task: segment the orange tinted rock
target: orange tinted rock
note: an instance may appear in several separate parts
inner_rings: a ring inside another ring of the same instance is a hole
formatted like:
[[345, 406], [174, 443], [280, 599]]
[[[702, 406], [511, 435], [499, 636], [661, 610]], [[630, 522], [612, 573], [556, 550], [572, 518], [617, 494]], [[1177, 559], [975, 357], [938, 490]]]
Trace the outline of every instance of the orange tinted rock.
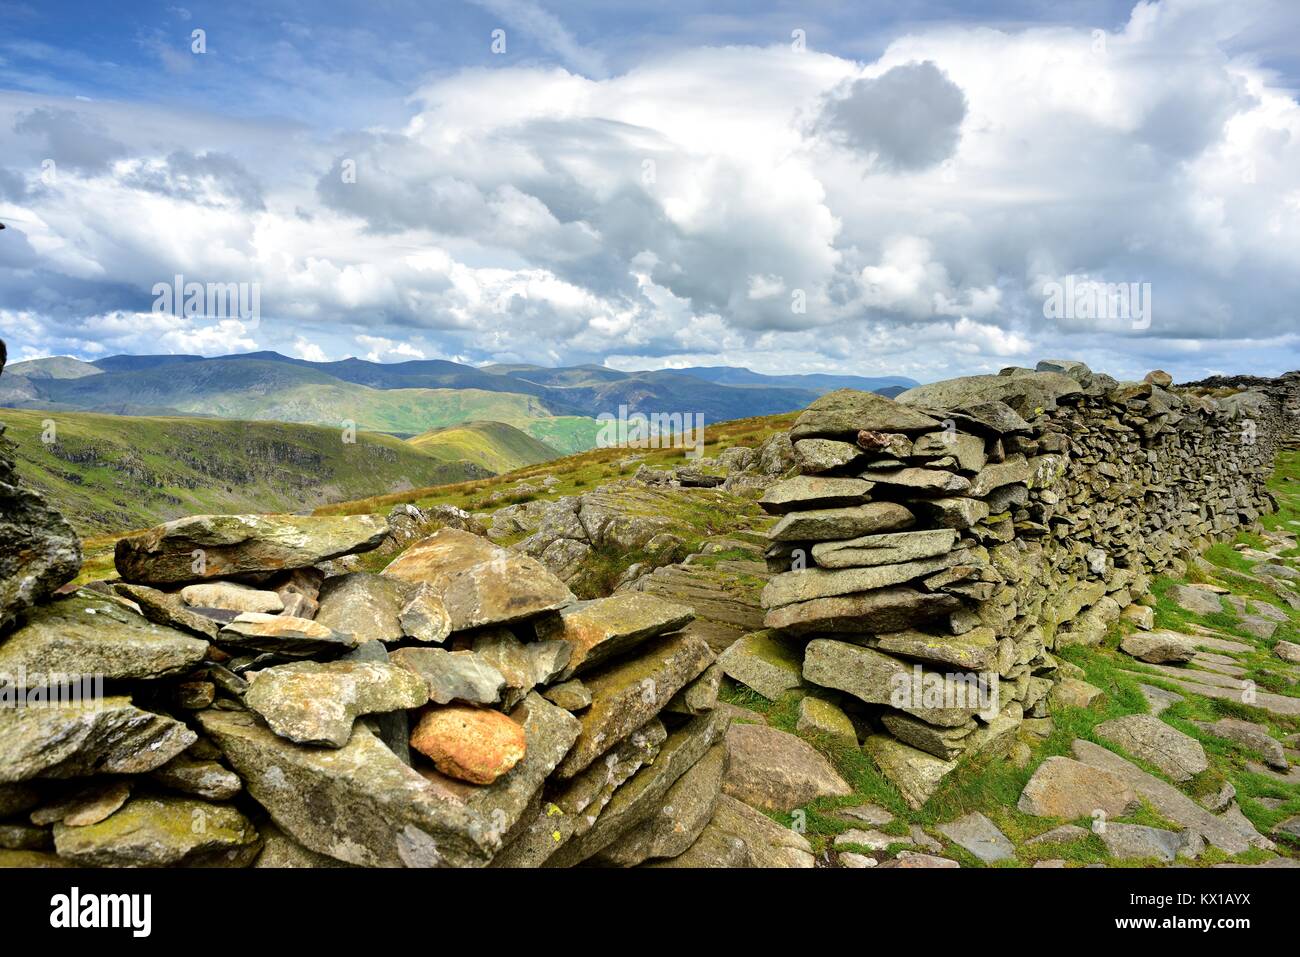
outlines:
[[489, 784], [510, 770], [524, 757], [526, 746], [524, 729], [504, 714], [491, 710], [461, 706], [452, 706], [425, 711], [413, 732], [410, 741], [411, 747], [430, 758], [442, 773], [476, 784]]

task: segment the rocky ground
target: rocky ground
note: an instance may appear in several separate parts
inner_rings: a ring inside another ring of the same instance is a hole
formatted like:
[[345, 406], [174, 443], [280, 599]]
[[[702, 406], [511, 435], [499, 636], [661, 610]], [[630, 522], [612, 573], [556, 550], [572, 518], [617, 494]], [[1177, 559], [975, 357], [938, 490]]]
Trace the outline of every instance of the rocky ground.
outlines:
[[[599, 457], [597, 482], [588, 466], [560, 464], [464, 491], [317, 516], [211, 516], [177, 521], [118, 541], [110, 573], [99, 564], [77, 581], [75, 539], [4, 471], [0, 493], [23, 503], [0, 534], [24, 544], [23, 558], [1, 567], [0, 672], [34, 685], [83, 672], [104, 677], [103, 707], [0, 708], [0, 866], [675, 866], [679, 867], [1296, 866], [1300, 852], [1300, 454], [1284, 450], [1270, 486], [1278, 511], [1163, 576], [1097, 630], [1096, 641], [1055, 648], [1048, 693], [986, 751], [976, 749], [929, 781], [916, 754], [948, 746], [941, 734], [890, 746], [853, 696], [826, 686], [769, 630], [763, 594], [790, 566], [780, 546], [795, 498], [860, 497], [861, 489], [801, 479], [790, 434], [746, 428], [696, 462], [657, 453]], [[931, 547], [927, 531], [833, 548], [853, 570], [927, 561], [893, 549]], [[941, 575], [932, 584], [964, 597], [986, 595], [976, 578]], [[924, 455], [920, 441], [888, 439], [889, 454]]]

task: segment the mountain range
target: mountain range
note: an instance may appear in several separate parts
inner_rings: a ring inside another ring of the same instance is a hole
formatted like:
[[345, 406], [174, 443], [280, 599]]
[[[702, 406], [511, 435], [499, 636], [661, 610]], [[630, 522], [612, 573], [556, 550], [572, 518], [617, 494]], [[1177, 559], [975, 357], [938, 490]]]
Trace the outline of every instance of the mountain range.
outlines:
[[553, 368], [524, 364], [500, 364], [476, 367], [440, 359], [381, 363], [356, 358], [316, 363], [267, 351], [214, 357], [187, 355], [117, 355], [86, 363], [66, 356], [12, 363], [0, 384], [0, 406], [135, 415], [180, 415], [292, 422], [384, 432], [404, 438], [469, 422], [501, 422], [512, 426], [564, 455], [594, 447], [599, 416], [639, 413], [700, 413], [706, 423], [796, 410], [833, 388], [851, 387], [893, 395], [917, 383], [904, 377], [874, 378], [815, 374], [771, 376], [726, 366], [630, 372], [592, 365]]

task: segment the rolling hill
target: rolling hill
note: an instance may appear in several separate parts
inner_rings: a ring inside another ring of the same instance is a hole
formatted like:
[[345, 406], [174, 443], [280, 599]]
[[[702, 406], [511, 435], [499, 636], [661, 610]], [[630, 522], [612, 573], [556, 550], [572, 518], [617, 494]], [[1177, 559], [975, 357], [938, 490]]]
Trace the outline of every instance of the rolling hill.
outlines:
[[502, 474], [526, 466], [558, 458], [556, 450], [514, 427], [500, 422], [484, 422], [470, 422], [427, 432], [409, 439], [408, 443], [425, 454], [446, 462], [466, 461], [479, 465], [495, 474]]
[[[345, 443], [340, 429], [296, 424], [227, 420], [212, 418], [130, 417], [74, 412], [44, 412], [2, 409], [0, 419], [7, 427], [5, 436], [15, 442], [20, 472], [30, 485], [47, 496], [84, 536], [140, 528], [185, 515], [209, 512], [295, 512], [376, 493], [379, 488], [392, 492], [489, 476], [494, 471], [477, 464], [432, 456], [395, 437], [358, 432], [354, 444]], [[47, 446], [40, 441], [46, 422], [54, 422], [56, 441]]]

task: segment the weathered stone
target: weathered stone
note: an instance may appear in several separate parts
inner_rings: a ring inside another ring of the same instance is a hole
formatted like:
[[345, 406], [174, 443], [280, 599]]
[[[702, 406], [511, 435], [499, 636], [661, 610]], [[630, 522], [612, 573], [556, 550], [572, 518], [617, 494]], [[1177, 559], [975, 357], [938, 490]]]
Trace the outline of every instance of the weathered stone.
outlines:
[[1068, 843], [1087, 838], [1091, 832], [1082, 827], [1072, 824], [1066, 824], [1049, 830], [1025, 842], [1027, 846], [1056, 843]]
[[349, 863], [379, 867], [475, 866], [485, 864], [498, 845], [491, 823], [404, 764], [360, 721], [342, 749], [321, 749], [295, 744], [274, 734], [250, 713], [209, 710], [199, 714], [200, 722], [244, 781], [249, 793], [293, 839], [309, 849]]
[[1035, 772], [1023, 790], [1017, 806], [1021, 812], [1035, 816], [1071, 819], [1093, 816], [1098, 810], [1110, 817], [1118, 817], [1137, 809], [1139, 805], [1136, 793], [1123, 778], [1108, 770], [1096, 767], [1063, 756], [1054, 756], [1046, 759]]
[[308, 849], [292, 839], [272, 823], [267, 823], [261, 827], [261, 836], [263, 840], [262, 850], [253, 866], [259, 868], [291, 869], [308, 868], [344, 868], [350, 866], [343, 862]]
[[940, 496], [959, 495], [969, 492], [971, 485], [970, 480], [955, 473], [936, 468], [903, 467], [887, 469], [872, 469], [866, 475], [877, 485], [889, 486], [905, 489], [913, 493]]
[[1140, 629], [1148, 631], [1154, 628], [1155, 617], [1153, 608], [1139, 604], [1128, 604], [1122, 611], [1121, 617], [1125, 620], [1131, 622]]
[[1181, 695], [1152, 686], [1140, 683], [1139, 688], [1147, 702], [1152, 714], [1158, 715], [1172, 705], [1185, 700]]
[[355, 635], [337, 632], [319, 622], [287, 616], [256, 613], [241, 613], [220, 630], [216, 644], [249, 652], [296, 658], [351, 651], [362, 643], [362, 639]]
[[783, 827], [761, 812], [726, 794], [720, 794], [711, 826], [743, 841], [748, 850], [752, 866], [766, 868], [814, 868], [815, 860], [811, 846], [805, 837], [790, 828]]
[[770, 700], [775, 700], [785, 692], [799, 687], [803, 684], [802, 673], [802, 658], [799, 647], [776, 632], [766, 630], [748, 634], [730, 645], [718, 658], [718, 663], [726, 675], [752, 689]]
[[1274, 655], [1284, 661], [1295, 664], [1300, 664], [1300, 644], [1284, 641], [1279, 641], [1274, 645], [1273, 652]]
[[429, 643], [441, 643], [448, 637], [452, 629], [450, 614], [442, 600], [432, 586], [422, 582], [416, 585], [408, 600], [399, 611], [398, 622], [404, 635], [414, 640]]
[[726, 733], [730, 718], [720, 709], [689, 720], [685, 725], [671, 733], [652, 762], [643, 767], [629, 780], [615, 791], [594, 822], [584, 833], [578, 834], [557, 850], [546, 864], [561, 867], [573, 866], [598, 852], [639, 823], [658, 811], [669, 788]]
[[1100, 737], [1122, 748], [1130, 754], [1155, 766], [1175, 781], [1186, 781], [1208, 768], [1209, 763], [1203, 748], [1199, 742], [1149, 714], [1132, 714], [1098, 724], [1094, 730]]
[[1231, 741], [1260, 754], [1270, 766], [1283, 771], [1288, 769], [1289, 763], [1281, 742], [1270, 735], [1267, 728], [1263, 725], [1237, 719], [1224, 717], [1215, 722], [1192, 722], [1199, 728], [1209, 734]]
[[1221, 598], [1212, 592], [1187, 585], [1176, 585], [1169, 590], [1168, 597], [1185, 610], [1202, 615], [1217, 613], [1223, 611]]
[[576, 742], [557, 770], [559, 779], [571, 778], [660, 711], [683, 686], [702, 672], [713, 660], [712, 652], [701, 638], [683, 635], [668, 635], [653, 639], [641, 646], [637, 657], [615, 663], [585, 679], [593, 698], [592, 705], [580, 716], [581, 730]]
[[946, 761], [953, 761], [963, 753], [975, 727], [973, 719], [957, 727], [942, 727], [923, 721], [904, 713], [886, 713], [881, 716], [881, 722], [889, 733], [906, 744]]
[[135, 774], [155, 770], [195, 742], [196, 734], [179, 721], [134, 707], [127, 697], [106, 697], [91, 707], [78, 704], [49, 704], [43, 707], [0, 708], [0, 784], [40, 777], [65, 778], [102, 774]]
[[718, 696], [725, 672], [716, 660], [696, 678], [690, 682], [669, 701], [665, 708], [665, 712], [695, 716], [714, 709], [718, 704]]
[[941, 409], [960, 408], [975, 403], [1003, 402], [1021, 415], [1033, 416], [1037, 411], [1054, 409], [1060, 398], [1080, 393], [1082, 389], [1075, 380], [1059, 372], [1026, 372], [1014, 376], [982, 375], [961, 377], [914, 387], [896, 397], [896, 402]]
[[901, 742], [888, 735], [878, 734], [866, 738], [863, 746], [882, 773], [896, 787], [908, 806], [915, 810], [923, 806], [938, 788], [944, 777], [957, 767], [955, 762], [945, 761]]
[[977, 474], [984, 466], [987, 460], [984, 440], [977, 436], [946, 430], [926, 434], [916, 440], [912, 452], [914, 457], [935, 458], [950, 456], [955, 458], [961, 470]]
[[868, 805], [854, 806], [838, 808], [831, 812], [833, 816], [851, 823], [861, 822], [876, 826], [888, 824], [894, 820], [894, 815], [884, 808], [877, 805], [870, 804]]
[[1126, 653], [1145, 662], [1154, 663], [1185, 662], [1193, 659], [1197, 652], [1196, 646], [1182, 636], [1169, 632], [1154, 631], [1127, 635], [1120, 641], [1120, 649]]
[[853, 437], [860, 431], [893, 432], [923, 432], [938, 428], [941, 424], [928, 416], [875, 393], [850, 389], [840, 389], [825, 394], [812, 402], [796, 421], [790, 432], [791, 438], [796, 441], [815, 436]]
[[436, 704], [445, 704], [455, 701], [472, 704], [491, 704], [500, 701], [507, 681], [499, 670], [470, 651], [449, 652], [443, 648], [407, 648], [396, 649], [387, 656], [392, 663], [417, 675], [427, 683], [429, 700]]
[[251, 861], [259, 849], [257, 831], [236, 808], [185, 798], [134, 798], [111, 816], [97, 823], [78, 827], [56, 824], [54, 830], [55, 845], [59, 856], [83, 866], [193, 866], [199, 863], [245, 865]]
[[942, 869], [959, 868], [960, 864], [953, 860], [933, 855], [903, 851], [897, 857], [878, 866], [882, 868], [929, 869]]
[[650, 816], [588, 860], [594, 864], [628, 867], [656, 858], [673, 858], [685, 852], [695, 841], [714, 815], [727, 765], [728, 754], [726, 745], [716, 744], [666, 791], [659, 813]]
[[626, 592], [607, 597], [573, 604], [537, 622], [536, 631], [538, 639], [564, 641], [572, 647], [567, 667], [559, 676], [562, 680], [590, 670], [605, 661], [633, 649], [648, 638], [679, 629], [691, 621], [695, 613], [689, 608], [643, 592]]
[[812, 547], [812, 556], [819, 567], [840, 568], [899, 564], [946, 554], [954, 548], [957, 538], [956, 530], [943, 528], [883, 534], [875, 534], [839, 541], [822, 541]]
[[992, 667], [999, 643], [992, 628], [979, 626], [961, 635], [937, 635], [911, 630], [881, 634], [869, 640], [871, 646], [885, 652], [936, 664], [949, 665], [973, 671], [982, 671]]
[[974, 479], [967, 494], [977, 498], [984, 498], [990, 495], [994, 490], [1013, 483], [1024, 483], [1029, 481], [1034, 472], [1023, 455], [1009, 456], [1005, 462], [986, 465]]
[[491, 784], [515, 766], [525, 756], [526, 738], [522, 727], [500, 712], [460, 705], [431, 708], [423, 714], [411, 734], [410, 747], [429, 757], [443, 774], [476, 784]]
[[856, 748], [858, 744], [857, 734], [852, 721], [844, 711], [836, 705], [821, 698], [809, 695], [800, 700], [796, 729], [801, 735], [821, 737], [849, 748]]
[[428, 686], [421, 677], [394, 664], [358, 661], [315, 662], [305, 661], [249, 672], [246, 677], [251, 683], [244, 702], [264, 718], [274, 732], [295, 742], [340, 748], [348, 742], [356, 718], [365, 714], [417, 708], [428, 700]]
[[1063, 679], [1054, 686], [1050, 695], [1054, 704], [1066, 707], [1089, 708], [1103, 693], [1100, 689], [1084, 681], [1074, 678], [1068, 677]]
[[[183, 753], [149, 774], [152, 780], [174, 790], [201, 798], [216, 801], [230, 800], [242, 790], [242, 783], [237, 775], [214, 761], [193, 759]], [[65, 823], [76, 823], [65, 818]]]
[[989, 505], [985, 502], [974, 498], [948, 497], [912, 500], [908, 502], [910, 508], [930, 523], [945, 528], [960, 530], [968, 529], [988, 518], [990, 513]]
[[389, 531], [382, 517], [367, 515], [328, 517], [252, 515], [201, 515], [179, 519], [119, 540], [114, 551], [117, 572], [128, 581], [150, 584], [198, 582], [211, 578], [304, 567], [345, 555], [371, 550], [381, 545]]
[[547, 683], [558, 678], [567, 666], [572, 649], [570, 644], [561, 640], [522, 642], [507, 628], [493, 628], [477, 632], [470, 647], [478, 659], [494, 668], [503, 676], [506, 685], [505, 706], [511, 708], [537, 685]]
[[894, 587], [861, 594], [845, 595], [796, 603], [767, 611], [763, 620], [765, 627], [783, 630], [792, 636], [812, 632], [830, 633], [845, 632], [854, 634], [873, 629], [896, 631], [954, 612], [961, 607], [959, 599], [949, 594], [921, 592], [908, 587]]
[[1216, 816], [1203, 809], [1174, 786], [1151, 775], [1100, 745], [1079, 739], [1072, 743], [1072, 749], [1079, 760], [1098, 770], [1103, 770], [1120, 778], [1161, 816], [1203, 836], [1206, 841], [1229, 854], [1241, 853], [1251, 847], [1272, 846], [1243, 818], [1238, 821]]
[[401, 610], [414, 594], [414, 585], [397, 578], [366, 572], [354, 572], [327, 578], [321, 586], [318, 599], [319, 607], [314, 619], [317, 624], [341, 634], [354, 635], [358, 641], [377, 640], [388, 643], [400, 641], [406, 634], [400, 620]]
[[1112, 857], [1123, 859], [1139, 859], [1152, 858], [1167, 862], [1173, 862], [1186, 842], [1184, 836], [1176, 832], [1140, 825], [1108, 822], [1105, 827], [1096, 832]]
[[905, 583], [955, 565], [970, 564], [970, 553], [965, 550], [956, 550], [941, 556], [909, 562], [860, 568], [829, 569], [811, 568], [779, 574], [772, 577], [761, 593], [760, 600], [764, 608], [775, 608], [799, 602], [877, 590]]
[[866, 457], [864, 451], [853, 443], [823, 438], [808, 438], [799, 440], [793, 443], [795, 457], [802, 471], [815, 474], [827, 472], [863, 461]]
[[114, 778], [97, 780], [50, 804], [41, 806], [31, 813], [30, 818], [33, 824], [43, 826], [59, 822], [75, 827], [93, 824], [105, 819], [122, 807], [130, 796], [133, 784], [132, 779]]
[[761, 508], [770, 514], [785, 514], [792, 511], [808, 509], [824, 509], [848, 507], [866, 502], [873, 486], [871, 482], [858, 478], [846, 477], [842, 478], [798, 475], [769, 487], [758, 502]]
[[541, 691], [544, 698], [560, 707], [571, 712], [581, 711], [592, 704], [592, 697], [590, 691], [580, 679], [571, 679]]
[[950, 822], [938, 825], [938, 830], [956, 844], [962, 847], [986, 865], [1015, 858], [1015, 848], [1007, 837], [985, 816], [977, 811]]
[[277, 614], [284, 610], [283, 600], [276, 592], [261, 590], [234, 582], [216, 581], [188, 585], [180, 589], [180, 598], [190, 607], [214, 608], [239, 612], [253, 612]]
[[0, 674], [8, 675], [13, 683], [23, 674], [28, 688], [47, 683], [66, 684], [97, 675], [105, 680], [161, 678], [179, 674], [203, 662], [209, 643], [171, 628], [161, 627], [128, 610], [116, 600], [103, 598], [83, 588], [75, 596], [32, 609], [23, 625], [0, 644]]
[[213, 618], [191, 610], [177, 593], [168, 593], [148, 586], [119, 582], [113, 586], [117, 594], [134, 602], [148, 620], [157, 624], [189, 632], [209, 640], [215, 639], [222, 625]]
[[689, 869], [718, 868], [742, 868], [754, 866], [748, 847], [743, 839], [710, 824], [704, 830], [694, 844], [679, 857], [649, 862], [643, 866], [658, 868], [685, 868]]
[[480, 537], [454, 528], [445, 528], [415, 544], [387, 566], [383, 574], [406, 581], [429, 583], [442, 600], [449, 614], [453, 631], [513, 622], [558, 609], [576, 600], [565, 584], [533, 558], [503, 549]]
[[832, 843], [836, 850], [852, 846], [863, 847], [872, 851], [884, 851], [892, 844], [904, 844], [909, 843], [906, 839], [896, 835], [891, 835], [875, 830], [850, 829], [837, 835]]
[[727, 745], [731, 755], [731, 761], [723, 786], [724, 792], [761, 810], [788, 811], [805, 805], [817, 797], [852, 794], [852, 789], [822, 755], [798, 737], [776, 729], [758, 725], [736, 724], [727, 733]]
[[821, 508], [787, 513], [769, 532], [769, 538], [774, 541], [827, 541], [835, 539], [849, 539], [872, 533], [908, 528], [914, 523], [913, 515], [907, 508], [892, 502], [874, 502], [856, 506], [837, 508]]

